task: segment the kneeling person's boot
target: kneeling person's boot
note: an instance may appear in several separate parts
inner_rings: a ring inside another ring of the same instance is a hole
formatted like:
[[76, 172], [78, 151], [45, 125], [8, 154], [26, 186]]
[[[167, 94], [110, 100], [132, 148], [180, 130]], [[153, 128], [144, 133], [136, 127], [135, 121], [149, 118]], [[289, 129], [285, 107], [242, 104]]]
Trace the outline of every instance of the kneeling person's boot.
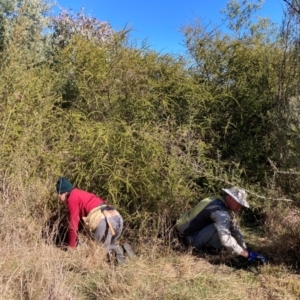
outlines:
[[125, 260], [123, 248], [119, 245], [116, 245], [116, 246], [113, 251], [115, 252], [115, 255], [118, 265], [121, 265], [126, 263], [126, 260]]
[[136, 258], [136, 256], [133, 251], [130, 245], [126, 242], [125, 244], [124, 242], [123, 248], [127, 257], [130, 259], [132, 259]]

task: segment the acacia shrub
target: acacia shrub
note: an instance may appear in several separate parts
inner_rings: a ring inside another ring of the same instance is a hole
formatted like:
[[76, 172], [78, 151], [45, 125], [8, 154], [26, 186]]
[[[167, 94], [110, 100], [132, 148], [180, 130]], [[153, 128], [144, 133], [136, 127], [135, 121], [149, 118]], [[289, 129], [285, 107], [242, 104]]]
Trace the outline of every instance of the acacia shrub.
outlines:
[[205, 116], [199, 114], [199, 118], [211, 119], [210, 129], [206, 131], [205, 140], [216, 150], [212, 158], [216, 158], [219, 154], [223, 160], [238, 162], [245, 171], [247, 181], [254, 183], [266, 181], [266, 175], [271, 173], [268, 164], [268, 158], [272, 153], [272, 112], [275, 104], [277, 89], [277, 77], [276, 66], [279, 58], [280, 50], [276, 44], [266, 44], [264, 40], [256, 37], [245, 37], [240, 40], [216, 30], [211, 32], [199, 22], [195, 25], [187, 26], [184, 30], [187, 46], [195, 62], [192, 71], [200, 86], [204, 84], [212, 97], [207, 99], [207, 107], [210, 107]]
[[65, 108], [73, 107], [90, 114], [94, 120], [103, 121], [114, 118], [129, 123], [154, 123], [163, 122], [167, 119], [176, 120], [177, 124], [191, 124], [191, 118], [203, 104], [203, 96], [205, 89], [196, 85], [184, 66], [186, 62], [182, 59], [176, 59], [168, 55], [162, 55], [146, 49], [138, 49], [128, 46], [120, 36], [115, 35], [115, 41], [101, 45], [92, 42], [88, 42], [79, 36], [74, 37], [68, 46], [59, 51], [57, 69], [62, 79], [60, 89], [65, 101]]
[[[206, 157], [212, 150], [211, 145], [204, 140], [206, 132], [210, 130], [210, 119], [201, 115], [211, 109], [207, 100], [212, 98], [206, 86], [200, 86], [187, 71], [183, 60], [177, 60], [167, 55], [160, 56], [153, 52], [127, 48], [122, 44], [106, 44], [100, 46], [75, 37], [70, 44], [61, 51], [59, 70], [63, 82], [67, 74], [71, 74], [77, 93], [65, 110], [72, 134], [68, 155], [66, 172], [78, 185], [95, 191], [117, 206], [129, 219], [134, 220], [135, 226], [146, 219], [149, 214], [159, 219], [163, 214], [175, 219], [191, 202], [201, 198], [201, 189], [208, 190], [208, 186], [213, 189], [217, 187], [218, 179], [211, 177], [202, 187], [198, 184], [199, 178], [214, 173], [224, 175], [225, 164], [215, 162]], [[238, 170], [235, 165], [231, 169]]]

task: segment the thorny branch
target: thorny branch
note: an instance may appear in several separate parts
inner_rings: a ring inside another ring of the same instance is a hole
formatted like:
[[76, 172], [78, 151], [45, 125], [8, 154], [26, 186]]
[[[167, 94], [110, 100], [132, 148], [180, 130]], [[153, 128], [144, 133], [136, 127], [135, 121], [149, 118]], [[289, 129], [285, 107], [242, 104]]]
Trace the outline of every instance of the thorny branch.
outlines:
[[[198, 170], [197, 166], [193, 165], [195, 166], [195, 172], [199, 174], [201, 174], [205, 176], [213, 178], [217, 180], [225, 183], [229, 185], [234, 186], [235, 184], [231, 182], [218, 177], [207, 173], [202, 171]], [[261, 199], [271, 200], [276, 201], [282, 201], [293, 202], [293, 200], [284, 198], [271, 198], [259, 195], [251, 191], [245, 189], [245, 191], [249, 194]]]

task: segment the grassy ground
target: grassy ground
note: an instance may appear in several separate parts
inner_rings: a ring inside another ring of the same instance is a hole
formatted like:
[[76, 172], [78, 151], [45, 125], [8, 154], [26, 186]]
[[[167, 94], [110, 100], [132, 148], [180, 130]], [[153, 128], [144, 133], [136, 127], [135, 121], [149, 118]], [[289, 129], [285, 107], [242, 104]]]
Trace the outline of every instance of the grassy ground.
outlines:
[[189, 251], [185, 253], [173, 252], [168, 247], [161, 245], [159, 240], [153, 240], [134, 249], [139, 253], [137, 259], [129, 261], [125, 265], [116, 267], [107, 263], [105, 256], [100, 247], [92, 243], [84, 244], [75, 250], [65, 252], [54, 246], [41, 243], [23, 245], [3, 243], [0, 252], [1, 258], [0, 289], [1, 299], [5, 300], [20, 299], [47, 299], [52, 300], [85, 299], [203, 299], [300, 299], [300, 275], [282, 265], [270, 264], [266, 266], [247, 266], [244, 261], [233, 257], [225, 252], [218, 256], [201, 253], [196, 254]]
[[[269, 256], [269, 262], [266, 266], [248, 265], [246, 260], [232, 255], [226, 251], [216, 255], [193, 251], [189, 249], [185, 251], [173, 251], [162, 239], [154, 238], [142, 238], [131, 244], [138, 257], [122, 266], [116, 266], [109, 264], [101, 247], [85, 237], [81, 236], [83, 242], [75, 251], [63, 251], [54, 245], [50, 238], [43, 237], [42, 222], [38, 223], [36, 215], [23, 217], [16, 201], [11, 203], [1, 209], [0, 228], [0, 300], [89, 300], [108, 299], [112, 300], [131, 299], [160, 299], [167, 300], [216, 299], [265, 300], [300, 299], [300, 279], [299, 270], [292, 266], [288, 259], [286, 264], [280, 257], [287, 246], [283, 242], [279, 245], [267, 238], [259, 225], [251, 227], [244, 226], [243, 230], [245, 234], [248, 246]], [[282, 239], [277, 241], [288, 241]]]

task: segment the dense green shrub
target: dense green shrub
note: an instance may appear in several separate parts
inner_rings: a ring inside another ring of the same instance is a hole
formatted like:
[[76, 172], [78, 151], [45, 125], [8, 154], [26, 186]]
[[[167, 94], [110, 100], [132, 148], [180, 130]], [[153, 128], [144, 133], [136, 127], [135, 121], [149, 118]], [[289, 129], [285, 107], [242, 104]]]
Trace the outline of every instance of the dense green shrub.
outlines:
[[[4, 21], [11, 16], [2, 8], [2, 47], [0, 83], [0, 121], [2, 144], [0, 155], [3, 203], [8, 203], [10, 197], [21, 195], [26, 214], [42, 216], [41, 221], [58, 212], [57, 198], [53, 197], [55, 182], [58, 176], [65, 175], [78, 187], [95, 192], [117, 206], [131, 226], [145, 230], [148, 220], [156, 231], [168, 219], [174, 219], [184, 210], [208, 194], [219, 191], [221, 187], [235, 184], [244, 186], [250, 191], [267, 195], [288, 194], [291, 186], [295, 195], [298, 185], [287, 180], [270, 163], [279, 164], [284, 153], [284, 167], [291, 166], [296, 156], [298, 126], [297, 115], [291, 116], [289, 97], [297, 95], [290, 92], [295, 85], [291, 75], [296, 73], [295, 65], [296, 53], [295, 47], [285, 48], [276, 35], [268, 36], [267, 23], [259, 24], [247, 31], [239, 29], [232, 35], [217, 30], [210, 32], [200, 24], [185, 27], [186, 45], [195, 64], [185, 58], [157, 53], [146, 48], [131, 47], [126, 32], [110, 32], [109, 39], [98, 41], [79, 31], [63, 31], [67, 42], [59, 47], [55, 41], [61, 27], [54, 27], [54, 32], [45, 34], [48, 21], [44, 14], [45, 2], [36, 0], [33, 8], [26, 2], [11, 8], [17, 10], [11, 23]], [[255, 196], [250, 200], [262, 209], [268, 205]], [[278, 137], [280, 133], [289, 146], [283, 148]], [[279, 99], [279, 85], [287, 92]], [[285, 113], [280, 119], [278, 112], [283, 106]], [[280, 73], [284, 60], [285, 74]], [[77, 28], [75, 19], [70, 23]], [[36, 24], [35, 30], [27, 30]], [[40, 22], [34, 22], [41, 15]]]

